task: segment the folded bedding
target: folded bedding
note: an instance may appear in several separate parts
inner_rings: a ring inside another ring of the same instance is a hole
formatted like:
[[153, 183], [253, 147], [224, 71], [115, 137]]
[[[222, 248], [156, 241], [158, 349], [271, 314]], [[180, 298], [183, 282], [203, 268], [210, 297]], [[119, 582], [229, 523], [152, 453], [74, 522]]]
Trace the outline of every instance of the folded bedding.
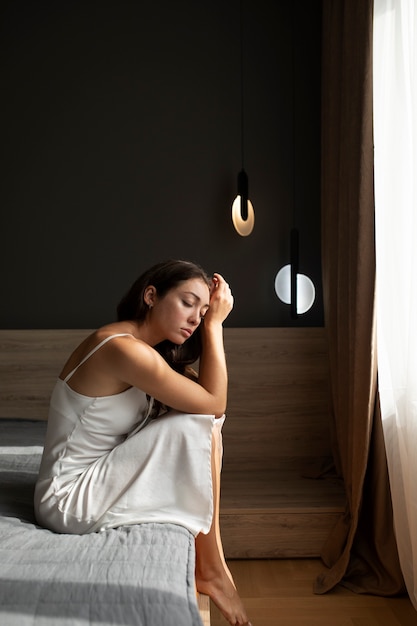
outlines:
[[126, 526], [95, 533], [80, 535], [57, 534], [39, 527], [35, 522], [33, 510], [33, 492], [41, 457], [46, 424], [42, 422], [23, 420], [0, 420], [0, 625], [5, 626], [72, 626], [96, 625], [159, 626], [202, 626], [196, 599], [194, 580], [195, 551], [193, 535], [179, 525], [154, 523]]

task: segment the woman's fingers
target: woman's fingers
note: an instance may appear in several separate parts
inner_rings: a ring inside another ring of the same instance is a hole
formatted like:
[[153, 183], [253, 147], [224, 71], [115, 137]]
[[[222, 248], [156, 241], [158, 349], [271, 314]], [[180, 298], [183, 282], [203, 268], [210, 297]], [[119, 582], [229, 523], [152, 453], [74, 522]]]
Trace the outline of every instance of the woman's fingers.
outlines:
[[229, 290], [230, 292], [230, 287], [229, 285], [223, 277], [219, 274], [215, 273], [212, 279], [212, 283], [213, 289], [218, 289], [222, 287]]
[[213, 281], [213, 287], [211, 295], [215, 297], [221, 295], [227, 295], [225, 296], [231, 295], [231, 290], [229, 285], [222, 276], [218, 274], [214, 274], [212, 281]]
[[212, 279], [212, 287], [210, 296], [210, 307], [208, 314], [212, 317], [218, 316], [223, 321], [233, 308], [233, 302], [234, 302], [230, 287], [222, 275], [215, 273]]

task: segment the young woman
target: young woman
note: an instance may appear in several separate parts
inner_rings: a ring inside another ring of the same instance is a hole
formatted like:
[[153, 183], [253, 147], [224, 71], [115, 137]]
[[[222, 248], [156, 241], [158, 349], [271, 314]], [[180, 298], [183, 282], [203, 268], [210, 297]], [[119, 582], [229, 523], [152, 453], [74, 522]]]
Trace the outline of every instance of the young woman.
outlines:
[[[227, 399], [227, 374], [223, 342], [223, 323], [233, 306], [233, 298], [229, 286], [220, 274], [215, 274], [211, 280], [200, 267], [190, 262], [173, 260], [158, 264], [140, 276], [118, 306], [118, 320], [95, 331], [78, 346], [63, 368], [51, 397], [45, 446], [35, 493], [35, 513], [40, 524], [57, 532], [81, 534], [129, 524], [152, 522], [181, 524], [195, 535], [196, 551], [196, 584], [199, 591], [209, 595], [231, 625], [250, 624], [225, 561], [219, 531], [219, 503], [221, 458], [222, 454], [221, 431]], [[198, 378], [188, 367], [198, 358], [199, 362]]]

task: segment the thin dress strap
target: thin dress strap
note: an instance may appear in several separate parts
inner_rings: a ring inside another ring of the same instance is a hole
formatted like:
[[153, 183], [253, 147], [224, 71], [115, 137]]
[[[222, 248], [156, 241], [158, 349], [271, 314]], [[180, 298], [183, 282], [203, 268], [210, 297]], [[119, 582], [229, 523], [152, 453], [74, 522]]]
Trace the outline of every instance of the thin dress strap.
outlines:
[[115, 334], [107, 337], [103, 340], [90, 351], [80, 362], [64, 379], [64, 382], [66, 382], [70, 379], [80, 366], [84, 364], [94, 353], [106, 343], [114, 337], [127, 336], [132, 335], [129, 333], [118, 333], [120, 334]]

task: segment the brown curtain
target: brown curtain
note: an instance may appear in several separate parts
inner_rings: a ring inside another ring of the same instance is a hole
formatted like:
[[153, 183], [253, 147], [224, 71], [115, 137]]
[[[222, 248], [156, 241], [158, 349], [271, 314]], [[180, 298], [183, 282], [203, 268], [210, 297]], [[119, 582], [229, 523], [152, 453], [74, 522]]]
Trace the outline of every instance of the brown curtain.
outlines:
[[325, 323], [328, 340], [331, 396], [330, 407], [335, 465], [344, 481], [347, 499], [346, 510], [323, 547], [322, 558], [326, 568], [315, 581], [315, 593], [324, 593], [340, 583], [356, 591], [385, 595], [394, 595], [405, 591], [394, 537], [388, 477], [377, 393], [374, 310], [375, 266], [374, 221], [372, 79], [372, 50], [373, 0], [323, 0], [322, 103], [322, 250]]

